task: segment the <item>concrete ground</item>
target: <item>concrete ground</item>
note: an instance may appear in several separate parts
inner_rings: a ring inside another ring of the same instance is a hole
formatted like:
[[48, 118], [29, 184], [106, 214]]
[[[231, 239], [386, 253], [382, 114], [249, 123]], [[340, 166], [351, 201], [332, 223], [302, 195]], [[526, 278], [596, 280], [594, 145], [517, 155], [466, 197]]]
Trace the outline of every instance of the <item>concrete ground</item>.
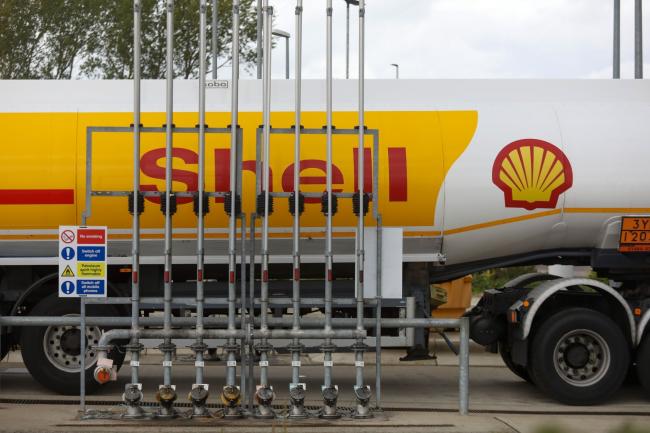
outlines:
[[[349, 418], [326, 422], [316, 418], [308, 421], [264, 421], [248, 420], [226, 421], [222, 419], [159, 421], [126, 421], [114, 419], [80, 420], [75, 397], [62, 397], [43, 388], [30, 377], [17, 354], [12, 354], [0, 364], [0, 431], [45, 432], [104, 432], [149, 431], [164, 432], [198, 430], [245, 432], [379, 432], [392, 430], [402, 432], [518, 432], [524, 433], [577, 432], [593, 433], [604, 432], [650, 433], [650, 402], [638, 386], [627, 385], [607, 404], [591, 407], [571, 407], [558, 404], [541, 394], [536, 388], [513, 375], [502, 363], [499, 356], [486, 353], [476, 346], [472, 346], [470, 376], [470, 415], [463, 417], [456, 413], [458, 401], [457, 358], [439, 341], [435, 341], [437, 360], [404, 363], [399, 361], [402, 350], [384, 350], [382, 366], [382, 406], [385, 410], [370, 420], [360, 421]], [[109, 402], [119, 402], [124, 385], [129, 379], [129, 368], [123, 368], [117, 382], [104, 386], [99, 393], [88, 397], [90, 412], [104, 417], [121, 412], [121, 408]], [[352, 354], [337, 354], [335, 358], [334, 381], [341, 391], [339, 407], [353, 407], [354, 368]], [[303, 355], [303, 371], [307, 388], [307, 406], [320, 406], [320, 383], [322, 375], [322, 354]], [[275, 401], [281, 413], [287, 401], [288, 380], [291, 376], [288, 355], [278, 355], [271, 358], [270, 381], [277, 394]], [[154, 402], [153, 395], [161, 379], [161, 357], [151, 349], [141, 360], [142, 379], [146, 401]], [[193, 380], [193, 361], [189, 352], [179, 351], [174, 367], [174, 381], [178, 386], [179, 403], [184, 402]], [[225, 368], [223, 361], [208, 361], [206, 365], [206, 376], [211, 386], [210, 402], [218, 404], [218, 392], [223, 384]], [[374, 352], [366, 355], [366, 379], [375, 392]], [[77, 382], [70, 384], [72, 390], [78, 387]], [[11, 403], [17, 399], [29, 404]]]

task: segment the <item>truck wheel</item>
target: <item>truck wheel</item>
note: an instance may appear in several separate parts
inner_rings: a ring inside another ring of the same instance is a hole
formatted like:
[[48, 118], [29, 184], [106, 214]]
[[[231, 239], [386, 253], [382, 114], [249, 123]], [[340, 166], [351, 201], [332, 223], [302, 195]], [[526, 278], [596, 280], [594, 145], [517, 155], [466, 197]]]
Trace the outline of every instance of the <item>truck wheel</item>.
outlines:
[[637, 350], [636, 359], [636, 372], [638, 380], [646, 392], [647, 395], [650, 396], [650, 333], [646, 333]]
[[529, 383], [532, 383], [532, 380], [528, 372], [527, 368], [516, 364], [512, 360], [511, 352], [508, 349], [507, 345], [503, 342], [499, 342], [499, 352], [501, 356], [504, 363], [512, 373]]
[[626, 377], [630, 358], [630, 349], [625, 336], [617, 324], [603, 314], [592, 310], [581, 308], [571, 308], [557, 313], [545, 320], [536, 332], [531, 345], [530, 372], [534, 383], [549, 396], [563, 403], [573, 405], [588, 405], [602, 402], [611, 396], [620, 386]]
[[[55, 392], [66, 395], [79, 395], [80, 347], [80, 331], [78, 326], [50, 326], [48, 327], [24, 327], [21, 332], [20, 343], [23, 360], [32, 377], [45, 387]], [[29, 314], [33, 316], [79, 316], [79, 301], [70, 299], [61, 299], [56, 295], [50, 295], [39, 302]], [[97, 356], [96, 351], [89, 346], [97, 343], [105, 329], [89, 325], [86, 329], [86, 392], [91, 393], [97, 390], [100, 385], [93, 379], [93, 371]], [[118, 316], [119, 313], [114, 306], [108, 305], [102, 306], [88, 305], [86, 314], [94, 316]], [[114, 349], [109, 355], [119, 369], [124, 359], [125, 353]]]

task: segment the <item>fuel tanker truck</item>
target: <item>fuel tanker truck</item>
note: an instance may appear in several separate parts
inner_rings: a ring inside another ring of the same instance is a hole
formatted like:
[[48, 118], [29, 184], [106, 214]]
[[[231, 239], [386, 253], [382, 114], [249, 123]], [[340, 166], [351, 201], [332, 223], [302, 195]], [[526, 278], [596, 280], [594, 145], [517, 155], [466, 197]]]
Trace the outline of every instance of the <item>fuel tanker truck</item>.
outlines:
[[[415, 300], [415, 316], [423, 315], [431, 285], [490, 268], [546, 264], [591, 265], [595, 278], [562, 278], [548, 274], [527, 274], [487, 291], [469, 312], [472, 340], [501, 355], [512, 372], [566, 404], [594, 404], [610, 399], [628, 375], [634, 375], [650, 391], [650, 86], [643, 81], [559, 80], [368, 80], [366, 84], [366, 135], [364, 185], [372, 198], [365, 222], [369, 232], [380, 225], [391, 237], [382, 245], [386, 257], [397, 254], [397, 263], [379, 263], [388, 284], [384, 281], [385, 315], [398, 318], [410, 298]], [[132, 83], [128, 81], [1, 81], [0, 86], [0, 306], [2, 315], [57, 316], [78, 314], [78, 303], [58, 297], [58, 227], [83, 224], [108, 227], [108, 296], [130, 296], [131, 217], [126, 193], [113, 194], [109, 191], [133, 191]], [[197, 125], [197, 81], [176, 81], [174, 95], [173, 191], [179, 192], [173, 219], [174, 296], [193, 296], [196, 276], [196, 218], [192, 193], [198, 190], [197, 134], [180, 131]], [[79, 328], [78, 327], [2, 327], [2, 357], [11, 348], [20, 348], [26, 367], [39, 382], [57, 392], [73, 392], [80, 364]], [[320, 197], [325, 187], [325, 135], [316, 133], [303, 135], [300, 172], [301, 188], [306, 194], [301, 223], [303, 297], [322, 300], [324, 216]], [[140, 161], [141, 191], [150, 192], [165, 190], [165, 84], [161, 81], [142, 82], [142, 125], [152, 130], [142, 135]], [[239, 120], [241, 135], [241, 212], [249, 216], [256, 210], [256, 173], [262, 101], [261, 82], [243, 80], [240, 85]], [[273, 82], [271, 124], [274, 129], [270, 154], [270, 186], [276, 194], [293, 189], [293, 83], [287, 80]], [[140, 278], [143, 297], [161, 297], [163, 283], [163, 224], [160, 194], [144, 195]], [[291, 238], [292, 216], [286, 199], [278, 194], [270, 220], [270, 297], [289, 297], [292, 274]], [[224, 296], [227, 282], [227, 216], [220, 196], [211, 196], [206, 217], [206, 296]], [[334, 258], [333, 289], [337, 298], [353, 297], [355, 215], [352, 201], [340, 199], [334, 218]], [[358, 184], [356, 135], [334, 134], [331, 175], [334, 191], [352, 192]], [[206, 137], [205, 185], [208, 192], [225, 192], [230, 188], [229, 134], [217, 132]], [[358, 129], [356, 81], [333, 81], [334, 131]], [[325, 124], [325, 81], [303, 81], [302, 120], [304, 130], [321, 130]], [[230, 93], [227, 82], [207, 82], [207, 125], [212, 128], [226, 128], [230, 121]], [[91, 370], [96, 356], [93, 347], [105, 329], [91, 326], [86, 332], [89, 345], [85, 363]], [[89, 314], [130, 316], [130, 310], [119, 305], [92, 305]], [[334, 316], [354, 317], [354, 308], [336, 307]], [[148, 315], [156, 309], [143, 304], [141, 314]], [[113, 361], [119, 365], [125, 356], [117, 351]], [[224, 310], [214, 307], [205, 314], [222, 314]], [[288, 310], [272, 309], [279, 316]]]

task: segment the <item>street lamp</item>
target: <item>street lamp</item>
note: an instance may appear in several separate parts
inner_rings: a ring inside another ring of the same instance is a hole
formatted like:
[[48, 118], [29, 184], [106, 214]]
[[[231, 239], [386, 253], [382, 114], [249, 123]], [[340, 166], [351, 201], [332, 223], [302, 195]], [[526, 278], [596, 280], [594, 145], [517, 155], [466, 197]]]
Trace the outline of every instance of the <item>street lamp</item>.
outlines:
[[399, 79], [399, 64], [393, 63], [392, 62], [391, 66], [395, 67], [396, 77], [394, 78]]
[[349, 79], [349, 67], [350, 35], [350, 4], [357, 6], [359, 5], [359, 0], [344, 0], [346, 3], [346, 79]]
[[285, 78], [289, 80], [289, 45], [290, 33], [289, 33], [285, 31], [276, 29], [276, 30], [271, 31], [274, 36], [285, 38], [286, 43], [285, 48], [286, 46], [285, 67]]

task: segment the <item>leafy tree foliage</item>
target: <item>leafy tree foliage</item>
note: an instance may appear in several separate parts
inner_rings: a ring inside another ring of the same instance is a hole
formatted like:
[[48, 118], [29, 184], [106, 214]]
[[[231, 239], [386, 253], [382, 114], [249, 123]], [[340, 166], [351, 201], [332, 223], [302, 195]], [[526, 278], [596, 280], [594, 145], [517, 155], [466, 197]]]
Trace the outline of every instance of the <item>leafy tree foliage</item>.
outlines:
[[[40, 78], [65, 79], [81, 77], [115, 79], [133, 78], [133, 0], [0, 0], [0, 79], [29, 79]], [[198, 73], [199, 0], [176, 0], [174, 10], [174, 77], [195, 78]], [[142, 0], [142, 78], [164, 78], [166, 67], [166, 0]], [[255, 61], [256, 13], [254, 0], [242, 0], [240, 8], [240, 59], [246, 67]], [[231, 60], [230, 44], [232, 21], [232, 0], [218, 0], [218, 68]], [[210, 0], [207, 12], [207, 40], [210, 45], [212, 2]], [[206, 61], [213, 68], [209, 46]]]

